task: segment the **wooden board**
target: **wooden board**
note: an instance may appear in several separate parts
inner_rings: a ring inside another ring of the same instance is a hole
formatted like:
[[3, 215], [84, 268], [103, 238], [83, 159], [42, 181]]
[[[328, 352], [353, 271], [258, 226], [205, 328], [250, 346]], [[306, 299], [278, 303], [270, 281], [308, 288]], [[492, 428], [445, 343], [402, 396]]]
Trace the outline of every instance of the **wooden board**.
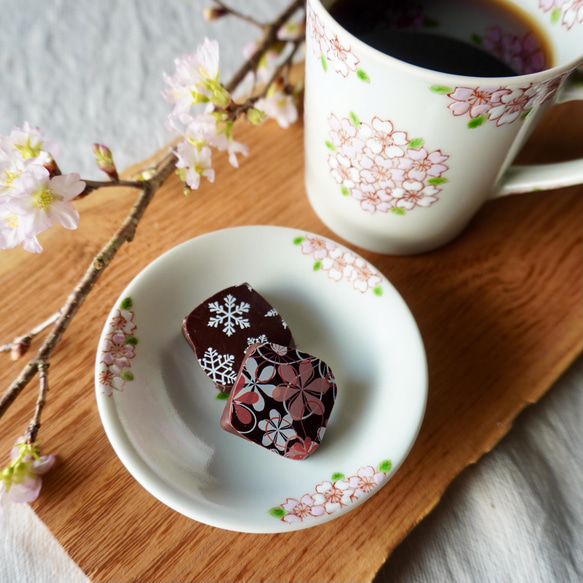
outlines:
[[[49, 400], [40, 434], [46, 451], [58, 454], [59, 464], [47, 475], [40, 498], [33, 506], [62, 544], [93, 582], [119, 582], [370, 581], [397, 543], [432, 509], [451, 480], [464, 468], [492, 448], [508, 430], [519, 411], [538, 399], [581, 351], [583, 323], [583, 187], [511, 197], [488, 203], [458, 240], [439, 251], [412, 257], [390, 257], [361, 253], [388, 277], [406, 300], [418, 322], [427, 348], [430, 382], [427, 414], [415, 448], [394, 478], [371, 499], [348, 514], [315, 528], [289, 534], [257, 535], [223, 531], [192, 521], [165, 507], [135, 482], [116, 457], [100, 424], [94, 396], [93, 364], [100, 331], [116, 297], [132, 278], [158, 255], [187, 239], [212, 230], [241, 224], [281, 224], [334, 237], [312, 213], [303, 190], [302, 125], [284, 131], [269, 123], [261, 128], [244, 128], [237, 137], [250, 146], [251, 154], [236, 171], [217, 155], [217, 182], [185, 197], [178, 181], [172, 178], [154, 200], [133, 243], [125, 247], [101, 279], [68, 330], [51, 363]], [[35, 256], [17, 250], [0, 254], [0, 344], [29, 329], [61, 306], [95, 253], [114, 230], [134, 201], [133, 192], [121, 190], [97, 192], [81, 203], [82, 226], [73, 233], [57, 230], [44, 236], [45, 253]], [[523, 161], [545, 161], [583, 155], [583, 108], [574, 102], [552, 110], [522, 156]], [[27, 426], [38, 387], [34, 383], [23, 393], [0, 423], [0, 454], [7, 456], [10, 444]], [[22, 367], [0, 354], [0, 390], [4, 390]]]

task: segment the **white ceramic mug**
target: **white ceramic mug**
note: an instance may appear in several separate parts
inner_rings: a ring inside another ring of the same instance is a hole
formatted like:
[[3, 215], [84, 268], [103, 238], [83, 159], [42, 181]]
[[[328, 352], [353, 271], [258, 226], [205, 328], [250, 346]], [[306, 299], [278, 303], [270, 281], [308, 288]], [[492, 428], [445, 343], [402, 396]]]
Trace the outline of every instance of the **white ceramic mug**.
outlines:
[[[387, 254], [412, 254], [434, 249], [457, 237], [486, 200], [507, 194], [560, 187], [583, 183], [583, 160], [527, 167], [511, 166], [512, 160], [548, 107], [556, 103], [583, 98], [582, 69], [576, 70], [583, 62], [583, 0], [507, 0], [524, 8], [547, 38], [553, 66], [538, 72], [490, 78], [449, 74], [406, 63], [369, 46], [345, 30], [327, 12], [332, 0], [307, 0], [305, 96], [305, 184], [310, 204], [324, 223], [339, 236], [364, 249]], [[452, 21], [450, 34], [470, 28]], [[482, 34], [491, 34], [491, 23], [481, 21]]]

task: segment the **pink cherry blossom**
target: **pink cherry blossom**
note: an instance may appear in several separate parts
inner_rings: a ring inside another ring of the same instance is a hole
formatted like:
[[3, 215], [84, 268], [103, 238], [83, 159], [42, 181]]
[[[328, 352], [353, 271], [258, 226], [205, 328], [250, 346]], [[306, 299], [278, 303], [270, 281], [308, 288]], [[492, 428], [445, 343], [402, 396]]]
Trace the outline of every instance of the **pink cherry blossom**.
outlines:
[[272, 397], [279, 402], [283, 402], [292, 419], [299, 420], [314, 414], [320, 415], [324, 414], [324, 406], [321, 399], [323, 394], [329, 390], [331, 385], [327, 379], [317, 375], [311, 360], [305, 360], [299, 364], [298, 371], [294, 366], [283, 364], [278, 367], [278, 371], [283, 383], [274, 388]]
[[458, 87], [448, 96], [455, 101], [448, 106], [455, 116], [465, 115], [467, 112], [473, 119], [488, 112], [492, 105], [492, 96], [500, 88], [496, 87], [485, 86], [476, 88]]
[[372, 491], [384, 480], [385, 476], [384, 472], [378, 472], [371, 466], [367, 466], [359, 469], [356, 476], [351, 476], [349, 479], [349, 485], [354, 491], [354, 497], [357, 498]]
[[287, 512], [287, 514], [283, 519], [285, 522], [292, 523], [319, 516], [325, 514], [325, 509], [321, 506], [316, 505], [313, 497], [308, 494], [307, 494], [298, 499], [288, 498], [285, 503], [281, 505]]
[[348, 481], [340, 480], [335, 482], [325, 481], [314, 488], [316, 492], [313, 496], [314, 502], [319, 506], [323, 506], [328, 514], [331, 514], [351, 503], [351, 498], [354, 492]]
[[310, 235], [307, 235], [301, 244], [302, 253], [307, 254], [312, 254], [315, 259], [321, 260], [329, 255], [328, 254], [336, 248], [336, 244], [331, 241], [318, 237]]
[[394, 190], [393, 195], [396, 200], [396, 207], [411, 210], [417, 206], [422, 207], [427, 207], [438, 201], [436, 194], [440, 191], [435, 187], [430, 185], [426, 186], [423, 183], [415, 181], [404, 181], [401, 187]]
[[377, 184], [379, 189], [389, 189], [394, 188], [395, 185], [391, 176], [391, 170], [393, 167], [393, 161], [377, 155], [374, 160], [367, 156], [361, 158], [360, 163], [361, 169], [360, 174], [365, 181], [369, 184]]
[[392, 190], [388, 191], [373, 184], [362, 184], [352, 191], [352, 195], [355, 199], [360, 201], [362, 209], [373, 214], [378, 211], [382, 212], [386, 212], [394, 206], [393, 201]]
[[49, 228], [56, 222], [68, 229], [76, 229], [79, 222], [79, 214], [70, 201], [84, 190], [85, 184], [76, 173], [51, 177], [47, 169], [40, 165], [34, 164], [27, 167], [20, 176], [14, 180], [11, 195], [3, 204], [3, 208], [18, 216], [27, 237], [32, 237]]
[[545, 12], [552, 10], [554, 8], [561, 8], [565, 4], [573, 0], [539, 0], [539, 7]]
[[177, 161], [176, 166], [179, 170], [179, 174], [183, 180], [191, 189], [195, 190], [199, 188], [202, 176], [206, 177], [209, 182], [213, 183], [215, 174], [211, 166], [212, 162], [211, 158], [212, 156], [211, 150], [207, 145], [200, 148], [187, 141], [182, 141], [177, 146], [175, 153], [177, 157]]
[[358, 154], [362, 153], [364, 147], [364, 143], [361, 139], [357, 137], [357, 129], [348, 119], [344, 118], [340, 120], [335, 116], [331, 114], [329, 121], [331, 129], [330, 136], [333, 144], [336, 148], [341, 150], [349, 158], [353, 158]]
[[359, 62], [359, 60], [351, 51], [349, 44], [339, 39], [336, 35], [333, 36], [329, 35], [327, 39], [329, 48], [326, 54], [326, 58], [331, 61], [336, 71], [345, 77], [347, 77], [350, 71], [355, 71]]
[[339, 248], [336, 248], [328, 254], [329, 255], [322, 260], [322, 269], [328, 273], [328, 277], [335, 281], [339, 281], [343, 279], [350, 279], [352, 272], [354, 259], [354, 255], [348, 252], [345, 252]]
[[[398, 169], [403, 170], [405, 175], [410, 179], [422, 182], [428, 177], [438, 177], [448, 169], [443, 163], [448, 157], [441, 154], [439, 150], [429, 153], [424, 147], [417, 150], [413, 149], [408, 150], [408, 156], [400, 159]], [[397, 175], [393, 172], [393, 176]]]
[[297, 120], [298, 116], [297, 109], [292, 96], [284, 93], [279, 89], [271, 93], [266, 97], [258, 100], [255, 105], [257, 109], [264, 112], [270, 118], [275, 119], [280, 127], [287, 128]]
[[331, 175], [333, 176], [337, 183], [341, 184], [350, 190], [360, 183], [361, 179], [358, 169], [353, 166], [351, 161], [349, 158], [339, 153], [335, 156], [331, 155], [329, 158], [329, 163]]
[[121, 370], [130, 366], [130, 360], [134, 358], [135, 354], [135, 348], [130, 344], [126, 344], [126, 335], [120, 332], [115, 332], [108, 338], [104, 339], [102, 359], [106, 365], [115, 365]]
[[493, 105], [488, 114], [489, 120], [495, 120], [498, 126], [511, 123], [518, 119], [522, 115], [532, 108], [536, 100], [538, 92], [538, 87], [532, 84], [525, 87], [520, 87], [514, 88], [510, 91], [501, 92], [497, 95], [493, 96]]
[[381, 283], [381, 279], [377, 272], [373, 270], [369, 264], [361, 258], [357, 257], [353, 265], [352, 282], [354, 288], [364, 294], [369, 289], [373, 289]]
[[563, 15], [562, 22], [568, 30], [572, 28], [574, 24], [579, 23], [579, 24], [583, 23], [583, 0], [573, 0], [565, 9]]
[[11, 464], [0, 473], [0, 516], [3, 512], [2, 505], [3, 499], [8, 499], [16, 503], [26, 503], [34, 501], [38, 497], [42, 484], [42, 476], [51, 469], [55, 461], [55, 455], [40, 456], [37, 447], [20, 440], [11, 450]]
[[370, 149], [373, 154], [380, 154], [382, 151], [386, 157], [390, 159], [395, 158], [399, 158], [405, 155], [405, 149], [408, 143], [407, 133], [400, 131], [395, 131], [392, 123], [388, 120], [382, 120], [375, 116], [371, 123], [374, 132], [366, 141], [366, 146]]

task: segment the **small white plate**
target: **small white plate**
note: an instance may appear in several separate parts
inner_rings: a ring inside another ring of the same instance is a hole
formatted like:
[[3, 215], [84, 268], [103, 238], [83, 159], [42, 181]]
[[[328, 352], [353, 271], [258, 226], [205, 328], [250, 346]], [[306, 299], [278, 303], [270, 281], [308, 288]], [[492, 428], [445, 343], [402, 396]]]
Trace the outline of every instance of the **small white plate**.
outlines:
[[[126, 288], [111, 311], [101, 337], [96, 358], [96, 389], [98, 409], [107, 435], [121, 461], [140, 484], [166, 505], [197, 521], [229, 530], [262, 533], [286, 532], [318, 525], [348, 512], [376, 492], [392, 476], [408, 454], [419, 431], [426, 405], [427, 375], [424, 349], [416, 323], [403, 300], [385, 277], [355, 253], [327, 239], [293, 229], [267, 226], [248, 226], [212, 232], [179, 245], [150, 264]], [[301, 461], [286, 459], [220, 429], [219, 420], [226, 401], [216, 399], [217, 394], [181, 333], [182, 318], [218, 290], [246, 281], [277, 309], [290, 326], [298, 347], [330, 364], [338, 384], [337, 399], [321, 446], [311, 457]]]

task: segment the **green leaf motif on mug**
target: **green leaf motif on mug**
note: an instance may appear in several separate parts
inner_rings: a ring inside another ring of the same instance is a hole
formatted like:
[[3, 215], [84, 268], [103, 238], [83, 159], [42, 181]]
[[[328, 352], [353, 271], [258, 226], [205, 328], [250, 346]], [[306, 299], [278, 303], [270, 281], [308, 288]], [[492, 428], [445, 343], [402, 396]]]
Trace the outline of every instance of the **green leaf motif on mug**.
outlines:
[[551, 22], [554, 24], [558, 22], [560, 18], [561, 14], [561, 10], [560, 8], [556, 8], [551, 11]]
[[417, 138], [412, 140], [408, 143], [408, 147], [412, 149], [417, 149], [421, 148], [424, 144], [424, 142], [423, 138]]
[[471, 129], [481, 126], [487, 119], [487, 115], [483, 114], [469, 121], [467, 125], [468, 128]]
[[306, 238], [302, 236], [298, 236], [293, 239], [293, 244], [296, 245], [300, 245], [305, 239]]
[[333, 145], [331, 141], [327, 140], [325, 142], [326, 147], [331, 151], [335, 152], [336, 150], [335, 146]]
[[370, 83], [370, 78], [367, 73], [363, 70], [359, 68], [359, 69], [356, 70], [357, 77], [362, 81], [368, 83]]
[[449, 181], [447, 180], [449, 179], [442, 177], [435, 177], [427, 180], [426, 182], [431, 185], [436, 186], [443, 184]]
[[406, 210], [402, 208], [398, 207], [394, 207], [390, 209], [391, 212], [396, 215], [404, 215], [406, 214]]
[[482, 37], [476, 34], [472, 34], [470, 37], [470, 40], [475, 44], [479, 46], [482, 44]]
[[356, 114], [354, 112], [350, 112], [349, 114], [350, 120], [353, 125], [358, 128], [359, 127], [361, 122], [360, 121]]
[[322, 263], [320, 260], [318, 260], [314, 263], [313, 267], [313, 271], [318, 271], [321, 269]]
[[453, 92], [453, 90], [451, 87], [440, 85], [435, 85], [430, 87], [430, 90], [435, 93], [440, 94], [445, 94], [445, 95], [449, 94]]
[[349, 196], [351, 195], [351, 191], [345, 186], [343, 184], [340, 189], [342, 195], [345, 196]]
[[324, 71], [325, 73], [327, 70], [327, 62], [325, 57], [323, 53], [321, 55], [321, 64]]

